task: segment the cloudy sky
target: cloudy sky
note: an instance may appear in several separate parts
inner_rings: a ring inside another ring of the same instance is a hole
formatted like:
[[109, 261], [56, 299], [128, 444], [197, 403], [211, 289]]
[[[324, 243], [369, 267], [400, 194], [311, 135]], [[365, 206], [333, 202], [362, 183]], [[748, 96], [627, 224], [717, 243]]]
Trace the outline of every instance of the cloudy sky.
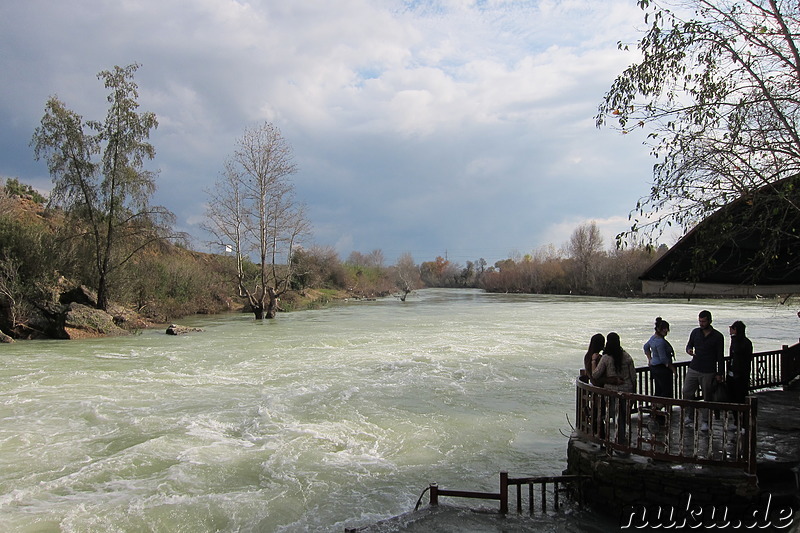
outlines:
[[141, 110], [155, 112], [161, 124], [151, 139], [158, 153], [151, 167], [160, 169], [155, 202], [176, 213], [179, 229], [193, 234], [197, 250], [205, 247], [201, 229], [208, 186], [218, 179], [224, 162], [245, 129], [269, 121], [279, 128], [293, 148], [298, 171], [294, 177], [298, 198], [307, 204], [316, 244], [333, 246], [344, 260], [350, 252], [382, 249], [389, 263], [409, 251], [418, 263], [443, 255], [460, 264], [483, 257], [492, 262], [550, 244], [561, 247], [577, 225], [594, 219], [611, 247], [614, 234], [628, 227], [628, 213], [649, 189], [653, 161], [639, 134], [624, 135], [594, 126], [595, 110], [616, 75], [636, 59], [635, 53], [617, 50], [617, 41], [635, 43], [644, 22], [633, 0], [26, 0], [0, 3], [0, 177], [16, 177], [46, 192], [51, 184], [44, 161], [35, 161], [29, 143], [50, 95], [56, 95], [84, 118], [104, 119], [107, 93], [96, 76], [99, 71], [137, 62]]

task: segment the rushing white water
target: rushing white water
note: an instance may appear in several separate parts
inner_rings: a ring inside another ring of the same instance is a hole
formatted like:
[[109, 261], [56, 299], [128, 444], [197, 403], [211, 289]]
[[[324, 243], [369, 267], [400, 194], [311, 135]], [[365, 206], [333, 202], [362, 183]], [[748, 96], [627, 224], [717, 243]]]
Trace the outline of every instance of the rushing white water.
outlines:
[[[203, 328], [205, 332], [175, 337], [153, 330], [129, 337], [74, 341], [32, 341], [0, 346], [0, 531], [67, 531], [336, 531], [368, 525], [412, 510], [422, 490], [433, 480], [445, 488], [496, 491], [501, 469], [515, 475], [559, 475], [565, 466], [566, 443], [574, 410], [574, 380], [590, 335], [617, 331], [638, 364], [645, 364], [640, 345], [649, 337], [657, 314], [672, 322], [671, 340], [680, 353], [700, 309], [710, 308], [720, 331], [737, 318], [746, 322], [757, 352], [797, 342], [797, 310], [773, 301], [730, 301], [632, 300], [524, 295], [493, 295], [471, 290], [424, 290], [401, 302], [392, 298], [282, 315], [275, 321], [256, 322], [248, 315], [206, 316], [183, 320], [181, 324]], [[498, 517], [457, 512], [429, 519], [424, 531], [499, 531], [511, 524]], [[514, 527], [558, 531], [587, 530], [594, 522], [574, 514], [539, 518], [510, 518]], [[382, 527], [388, 530], [420, 529], [414, 514]]]

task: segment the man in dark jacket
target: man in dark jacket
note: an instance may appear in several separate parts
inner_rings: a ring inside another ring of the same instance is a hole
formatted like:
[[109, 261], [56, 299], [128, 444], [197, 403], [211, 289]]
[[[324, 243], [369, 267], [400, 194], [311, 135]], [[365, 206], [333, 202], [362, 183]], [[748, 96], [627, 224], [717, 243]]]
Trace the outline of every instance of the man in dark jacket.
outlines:
[[[724, 336], [712, 326], [712, 317], [710, 311], [704, 310], [699, 313], [698, 320], [699, 327], [694, 329], [691, 333], [686, 348], [686, 353], [693, 357], [684, 379], [683, 398], [691, 400], [697, 395], [698, 389], [702, 389], [704, 399], [708, 400], [714, 380], [721, 382], [724, 378]], [[701, 431], [708, 431], [708, 410], [703, 410], [700, 426]], [[688, 408], [684, 423], [688, 424], [692, 423], [693, 408]]]
[[729, 328], [731, 340], [729, 351], [731, 357], [731, 361], [727, 378], [729, 395], [731, 395], [731, 402], [744, 403], [749, 387], [751, 368], [751, 364], [753, 356], [753, 346], [751, 340], [747, 338], [745, 333], [746, 327], [742, 321], [735, 321]]

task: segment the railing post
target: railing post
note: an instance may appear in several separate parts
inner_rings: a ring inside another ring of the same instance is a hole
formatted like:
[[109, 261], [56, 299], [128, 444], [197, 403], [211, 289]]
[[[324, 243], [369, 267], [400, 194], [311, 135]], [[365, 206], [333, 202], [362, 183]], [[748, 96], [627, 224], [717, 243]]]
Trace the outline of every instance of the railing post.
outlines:
[[508, 471], [500, 471], [500, 514], [508, 514]]
[[430, 483], [429, 488], [430, 496], [430, 500], [429, 504], [432, 506], [438, 506], [438, 483]]
[[783, 345], [782, 350], [780, 356], [780, 376], [779, 378], [781, 383], [784, 387], [789, 384], [788, 368], [789, 364], [788, 349], [788, 345]]
[[755, 475], [757, 468], [757, 452], [756, 448], [757, 432], [757, 413], [758, 399], [754, 396], [748, 396], [746, 399], [749, 409], [748, 410], [749, 415], [748, 418], [747, 428], [748, 458], [747, 462], [748, 474]]
[[529, 503], [529, 513], [532, 515], [534, 512], [534, 484], [531, 482], [528, 483]]

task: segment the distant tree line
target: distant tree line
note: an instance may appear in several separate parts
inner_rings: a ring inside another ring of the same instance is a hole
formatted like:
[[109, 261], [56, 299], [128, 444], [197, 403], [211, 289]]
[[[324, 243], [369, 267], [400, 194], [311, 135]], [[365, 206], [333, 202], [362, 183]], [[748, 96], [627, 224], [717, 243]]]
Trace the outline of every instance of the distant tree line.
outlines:
[[641, 293], [641, 283], [639, 277], [666, 247], [658, 249], [645, 245], [606, 249], [596, 223], [592, 222], [580, 226], [574, 231], [569, 242], [557, 250], [552, 244], [525, 255], [518, 254], [490, 265], [482, 258], [461, 265], [440, 256], [416, 265], [410, 253], [403, 254], [394, 265], [385, 265], [384, 255], [380, 249], [369, 253], [353, 252], [342, 262], [335, 251], [328, 247], [315, 247], [298, 251], [295, 255], [296, 268], [295, 282], [298, 289], [321, 287], [346, 290], [355, 296], [377, 296], [394, 294], [403, 299], [413, 290], [428, 287], [463, 288], [479, 288], [491, 292], [574, 294], [612, 296], [633, 296]]

